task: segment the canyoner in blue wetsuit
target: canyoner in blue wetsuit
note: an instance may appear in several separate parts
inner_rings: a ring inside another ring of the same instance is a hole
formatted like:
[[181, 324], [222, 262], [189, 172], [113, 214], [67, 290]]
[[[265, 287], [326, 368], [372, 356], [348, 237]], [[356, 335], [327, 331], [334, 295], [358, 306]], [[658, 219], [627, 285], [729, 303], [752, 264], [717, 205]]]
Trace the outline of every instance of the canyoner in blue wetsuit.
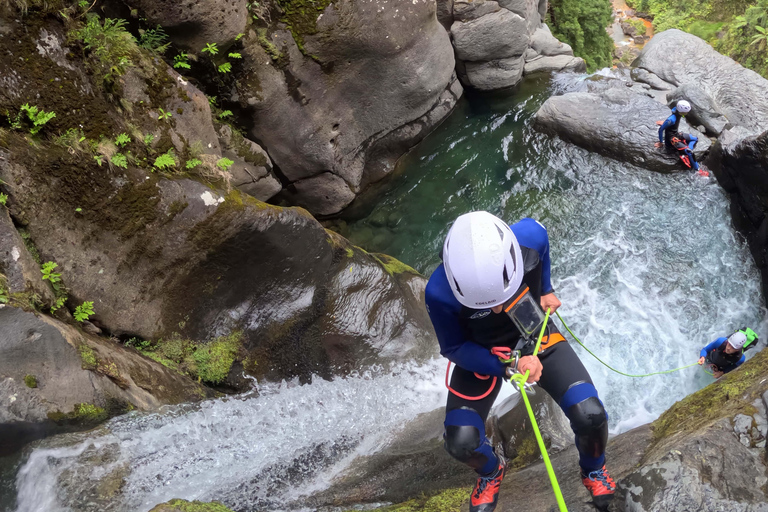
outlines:
[[698, 141], [697, 137], [691, 134], [679, 132], [679, 125], [682, 118], [691, 111], [691, 105], [685, 100], [680, 100], [672, 110], [671, 115], [664, 121], [659, 121], [656, 123], [661, 125], [658, 131], [659, 141], [654, 145], [657, 147], [664, 147], [671, 150], [682, 152], [681, 158], [686, 165], [696, 171], [699, 171], [700, 166], [695, 157], [693, 151]]
[[745, 328], [735, 332], [727, 337], [721, 337], [706, 345], [700, 352], [700, 357], [698, 363], [701, 365], [705, 364], [709, 365], [715, 378], [719, 378], [726, 373], [733, 371], [745, 362], [745, 351], [757, 345], [758, 339], [756, 334], [750, 328]]
[[470, 497], [470, 512], [490, 512], [495, 509], [500, 485], [504, 477], [506, 462], [502, 454], [495, 451], [485, 433], [485, 421], [505, 379], [515, 371], [492, 352], [502, 347], [519, 352], [518, 372], [530, 371], [528, 382], [537, 382], [559, 405], [570, 420], [579, 454], [582, 481], [600, 510], [606, 508], [613, 497], [615, 485], [605, 468], [605, 450], [608, 434], [607, 414], [588, 373], [575, 353], [553, 324], [549, 322], [538, 356], [533, 356], [535, 337], [516, 313], [524, 304], [542, 314], [540, 307], [554, 312], [561, 304], [551, 287], [549, 243], [546, 229], [533, 219], [526, 218], [511, 226], [487, 212], [473, 212], [461, 216], [455, 221], [446, 238], [441, 256], [444, 262], [432, 273], [426, 288], [426, 305], [440, 344], [441, 354], [456, 365], [451, 378], [444, 425], [445, 448], [453, 457], [474, 469], [480, 475]]

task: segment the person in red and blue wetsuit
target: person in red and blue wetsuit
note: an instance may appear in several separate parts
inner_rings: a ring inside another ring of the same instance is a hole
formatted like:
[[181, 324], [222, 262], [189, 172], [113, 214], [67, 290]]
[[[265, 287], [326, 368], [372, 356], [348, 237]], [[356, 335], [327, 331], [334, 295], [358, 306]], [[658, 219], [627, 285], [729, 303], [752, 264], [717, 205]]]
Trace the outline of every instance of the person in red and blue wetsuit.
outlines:
[[659, 148], [664, 147], [677, 151], [681, 151], [688, 161], [693, 170], [698, 171], [700, 167], [693, 152], [699, 138], [691, 134], [679, 132], [679, 125], [682, 118], [691, 111], [691, 107], [688, 101], [684, 100], [680, 100], [672, 110], [671, 114], [665, 121], [656, 123], [661, 125], [658, 131], [659, 142], [655, 143], [655, 147]]
[[713, 376], [717, 378], [736, 369], [745, 362], [745, 355], [742, 349], [747, 340], [747, 336], [743, 331], [738, 331], [727, 337], [721, 337], [710, 343], [700, 351], [699, 365], [706, 363], [710, 366], [713, 372]]
[[[458, 217], [447, 235], [441, 256], [443, 263], [432, 273], [426, 288], [426, 306], [440, 344], [441, 354], [456, 365], [450, 382], [444, 426], [445, 449], [456, 459], [468, 465], [479, 474], [470, 498], [470, 512], [490, 512], [495, 509], [499, 490], [506, 468], [505, 458], [493, 448], [485, 432], [485, 421], [505, 379], [515, 372], [530, 371], [528, 382], [535, 382], [555, 400], [569, 418], [578, 450], [582, 481], [601, 510], [606, 509], [614, 494], [615, 484], [605, 468], [605, 450], [608, 434], [607, 414], [589, 374], [573, 350], [553, 324], [549, 322], [538, 356], [533, 356], [535, 341], [521, 331], [526, 330], [513, 314], [517, 304], [529, 303], [539, 312], [548, 309], [553, 313], [561, 304], [551, 287], [549, 241], [546, 229], [534, 219], [526, 218], [511, 226], [488, 212], [477, 211]], [[519, 358], [516, 368], [502, 362], [496, 354], [505, 350], [516, 351]]]

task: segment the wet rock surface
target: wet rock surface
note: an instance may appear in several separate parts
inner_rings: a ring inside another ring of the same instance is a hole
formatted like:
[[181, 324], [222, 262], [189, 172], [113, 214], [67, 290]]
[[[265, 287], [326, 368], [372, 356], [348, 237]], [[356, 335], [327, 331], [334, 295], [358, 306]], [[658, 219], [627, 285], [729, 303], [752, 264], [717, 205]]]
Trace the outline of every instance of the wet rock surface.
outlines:
[[211, 391], [187, 378], [116, 343], [80, 332], [76, 329], [52, 318], [27, 312], [11, 306], [0, 306], [0, 432], [0, 456], [14, 452], [30, 441], [57, 433], [90, 428], [112, 416], [134, 409], [155, 410], [161, 405], [199, 400], [214, 395]]
[[[669, 109], [653, 99], [625, 88], [611, 88], [599, 93], [570, 93], [549, 98], [535, 115], [535, 126], [537, 130], [556, 135], [577, 145], [610, 157], [659, 172], [673, 172], [684, 169], [676, 154], [661, 148], [655, 148], [654, 143], [658, 141], [658, 127], [655, 122], [669, 117]], [[694, 151], [699, 159], [712, 145], [707, 137], [688, 126], [683, 119], [680, 125], [680, 131], [695, 134], [700, 139]]]
[[687, 83], [667, 93], [667, 99], [670, 103], [684, 99], [690, 103], [692, 108], [691, 112], [686, 116], [691, 124], [704, 126], [708, 134], [715, 136], [719, 136], [728, 125], [728, 121], [724, 115], [718, 111], [714, 101], [706, 92], [703, 88], [696, 84]]

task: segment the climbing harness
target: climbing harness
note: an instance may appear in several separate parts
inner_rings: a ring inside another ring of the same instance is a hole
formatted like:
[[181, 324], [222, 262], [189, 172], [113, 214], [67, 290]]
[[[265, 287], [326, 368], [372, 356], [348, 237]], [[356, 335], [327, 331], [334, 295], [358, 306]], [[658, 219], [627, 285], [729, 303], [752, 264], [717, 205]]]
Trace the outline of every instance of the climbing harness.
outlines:
[[692, 367], [698, 365], [698, 361], [689, 365], [669, 370], [662, 371], [645, 374], [628, 374], [615, 369], [603, 361], [595, 354], [587, 348], [571, 330], [564, 321], [558, 311], [556, 313], [558, 317], [565, 328], [577, 342], [577, 343], [602, 364], [611, 370], [617, 373], [625, 376], [634, 378], [645, 377], [662, 374], [666, 374]]

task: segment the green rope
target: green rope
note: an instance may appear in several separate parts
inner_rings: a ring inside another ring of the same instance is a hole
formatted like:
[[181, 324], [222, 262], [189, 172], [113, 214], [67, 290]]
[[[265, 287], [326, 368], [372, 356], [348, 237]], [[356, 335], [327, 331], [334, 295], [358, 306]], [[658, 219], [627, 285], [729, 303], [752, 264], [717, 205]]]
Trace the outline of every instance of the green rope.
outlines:
[[[529, 374], [528, 370], [523, 374], [517, 373], [510, 377], [510, 383], [517, 382], [517, 387], [524, 401], [533, 430], [546, 467], [550, 482], [554, 491], [560, 512], [567, 512], [566, 506], [542, 437], [536, 421], [535, 415], [527, 397], [525, 387]], [[548, 307], [545, 317], [537, 342], [533, 355], [534, 357], [538, 354], [541, 344], [543, 336], [550, 314], [550, 310]]]
[[583, 344], [575, 334], [569, 328], [562, 318], [559, 312], [555, 312], [565, 328], [575, 340], [580, 345], [591, 355], [602, 364], [611, 370], [617, 373], [625, 376], [634, 378], [645, 377], [662, 374], [667, 374], [698, 365], [698, 361], [689, 365], [674, 369], [638, 375], [625, 373], [615, 369], [603, 361]]

